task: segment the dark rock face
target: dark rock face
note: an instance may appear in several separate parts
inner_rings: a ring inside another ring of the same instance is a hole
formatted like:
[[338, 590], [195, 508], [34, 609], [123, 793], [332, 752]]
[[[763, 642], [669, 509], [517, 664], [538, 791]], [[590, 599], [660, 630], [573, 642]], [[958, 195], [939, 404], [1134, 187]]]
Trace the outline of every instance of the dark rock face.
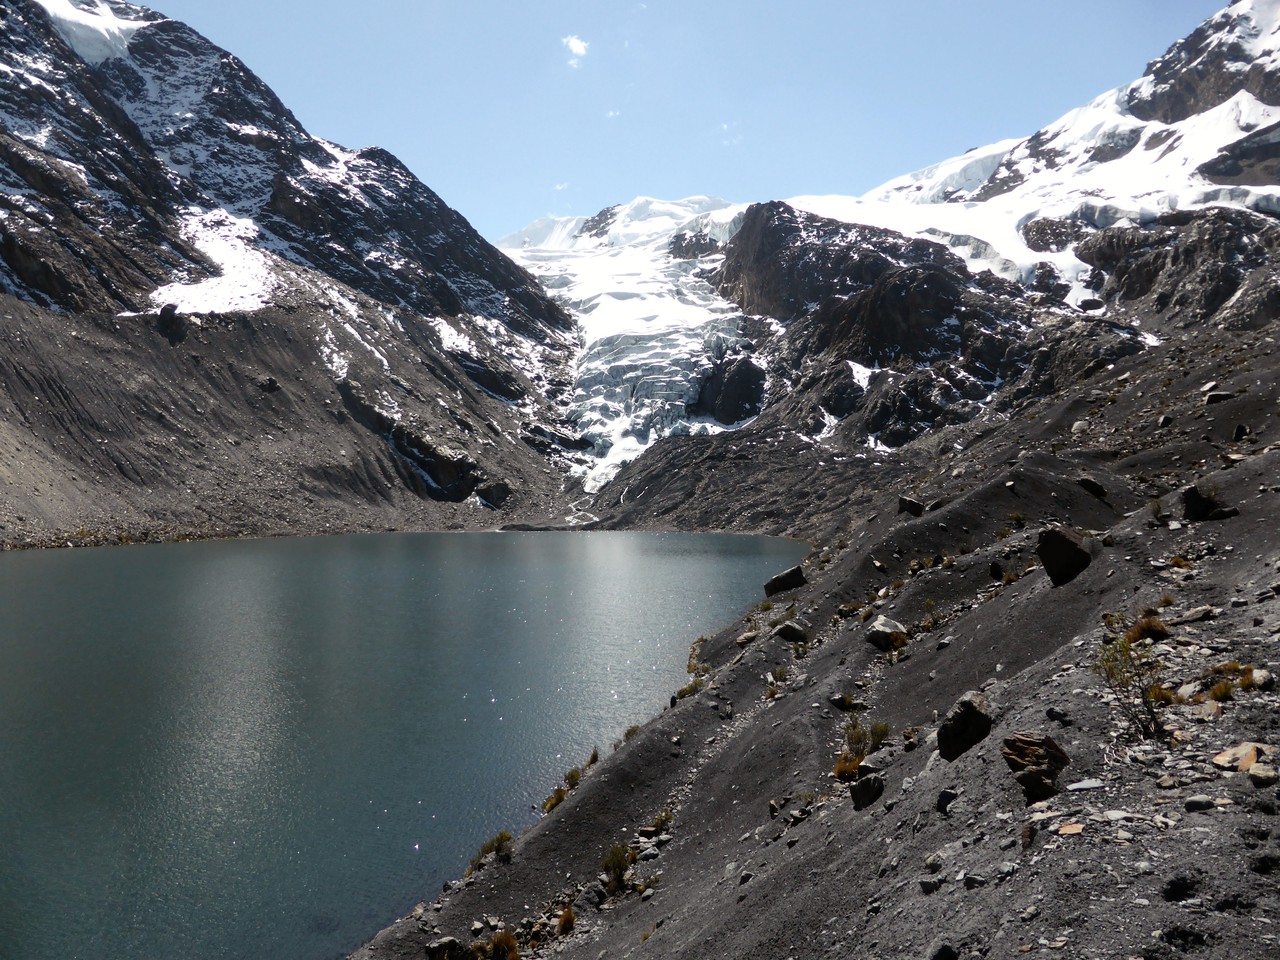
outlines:
[[1046, 572], [1055, 587], [1070, 583], [1092, 563], [1092, 556], [1082, 536], [1070, 527], [1058, 526], [1041, 531], [1037, 540], [1036, 553]]
[[698, 414], [712, 416], [721, 424], [730, 425], [738, 423], [759, 413], [763, 401], [766, 378], [766, 371], [746, 356], [725, 357], [719, 362], [703, 385], [693, 412]]
[[705, 233], [687, 233], [683, 232], [676, 234], [672, 237], [668, 247], [669, 252], [672, 257], [683, 260], [695, 260], [716, 252], [719, 248], [719, 243]]
[[1123, 306], [1138, 303], [1149, 307], [1166, 322], [1186, 324], [1212, 321], [1235, 328], [1260, 326], [1280, 315], [1280, 278], [1264, 267], [1280, 254], [1280, 225], [1270, 218], [1240, 210], [1215, 208], [1187, 214], [1168, 214], [1145, 228], [1110, 228], [1091, 235], [1075, 248], [1078, 257], [1095, 268], [1095, 287], [1105, 299]]
[[1243, 15], [1237, 3], [1204, 23], [1149, 66], [1146, 73], [1152, 82], [1133, 90], [1129, 97], [1129, 108], [1138, 119], [1175, 123], [1225, 102], [1242, 90], [1247, 91], [1265, 104], [1280, 105], [1280, 74], [1263, 62], [1257, 62], [1244, 45], [1258, 31], [1250, 16]]
[[938, 728], [938, 748], [943, 759], [952, 762], [988, 736], [994, 721], [994, 714], [985, 696], [977, 691], [970, 691], [960, 698], [947, 713]]
[[1219, 155], [1200, 166], [1197, 171], [1214, 183], [1229, 185], [1264, 186], [1280, 181], [1280, 123], [1275, 123], [1254, 131], [1222, 150]]

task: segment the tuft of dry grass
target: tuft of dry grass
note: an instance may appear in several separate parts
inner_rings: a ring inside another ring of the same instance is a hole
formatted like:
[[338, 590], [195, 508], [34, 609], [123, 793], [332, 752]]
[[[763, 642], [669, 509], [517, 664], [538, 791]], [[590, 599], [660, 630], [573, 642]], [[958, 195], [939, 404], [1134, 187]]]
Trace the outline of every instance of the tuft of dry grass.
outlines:
[[489, 954], [490, 960], [519, 960], [518, 944], [513, 934], [508, 930], [503, 929], [495, 933], [489, 943]]
[[1124, 634], [1124, 639], [1132, 645], [1144, 641], [1166, 640], [1171, 634], [1171, 630], [1155, 615], [1144, 615], [1134, 622]]
[[562, 937], [572, 933], [576, 922], [576, 918], [574, 913], [572, 904], [568, 904], [560, 915], [557, 924], [557, 934]]
[[1235, 685], [1233, 681], [1229, 679], [1224, 679], [1210, 687], [1208, 691], [1208, 696], [1213, 700], [1219, 702], [1224, 702], [1232, 699], [1235, 691]]

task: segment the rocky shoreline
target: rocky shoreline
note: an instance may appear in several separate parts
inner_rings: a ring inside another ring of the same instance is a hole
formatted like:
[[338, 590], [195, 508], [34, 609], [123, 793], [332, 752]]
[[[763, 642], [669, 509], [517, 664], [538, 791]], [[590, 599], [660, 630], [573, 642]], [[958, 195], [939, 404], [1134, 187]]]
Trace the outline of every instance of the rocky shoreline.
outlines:
[[[910, 443], [884, 475], [872, 464], [849, 468], [837, 497], [815, 502], [784, 468], [756, 478], [790, 491], [792, 508], [777, 527], [832, 530], [804, 566], [806, 584], [777, 594], [695, 649], [690, 683], [672, 705], [582, 774], [563, 801], [509, 846], [352, 955], [356, 958], [498, 956], [509, 931], [522, 955], [820, 957], [853, 954], [939, 958], [1069, 953], [1093, 957], [1273, 956], [1280, 947], [1280, 802], [1274, 774], [1280, 746], [1280, 481], [1280, 369], [1269, 327], [1221, 343], [1215, 330], [1197, 329], [1020, 411], [1017, 419], [980, 421]], [[1153, 642], [1162, 735], [1138, 737], [1097, 667], [1101, 655], [1146, 616], [1161, 622]], [[854, 720], [884, 740], [850, 773], [838, 769]], [[1064, 579], [1043, 530], [1078, 530], [1074, 574]], [[614, 888], [602, 863], [616, 845], [630, 864]], [[902, 630], [885, 643], [878, 617]], [[561, 932], [560, 917], [573, 905], [574, 929]], [[1218, 505], [1206, 513], [1191, 488]]]

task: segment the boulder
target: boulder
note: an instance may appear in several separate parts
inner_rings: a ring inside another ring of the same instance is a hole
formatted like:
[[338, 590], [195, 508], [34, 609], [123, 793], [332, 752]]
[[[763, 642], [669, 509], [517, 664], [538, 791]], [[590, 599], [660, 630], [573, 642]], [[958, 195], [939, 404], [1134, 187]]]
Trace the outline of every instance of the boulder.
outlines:
[[866, 640], [880, 650], [886, 652], [898, 649], [905, 645], [908, 639], [907, 628], [901, 624], [882, 615], [878, 615], [867, 630]]
[[1057, 779], [1060, 772], [1070, 764], [1070, 758], [1050, 736], [1028, 733], [1016, 733], [1004, 740], [1001, 752], [1022, 789], [1029, 805], [1047, 799], [1058, 792]]
[[1220, 753], [1212, 759], [1213, 765], [1219, 769], [1246, 773], [1256, 764], [1268, 756], [1269, 752], [1266, 745], [1254, 742], [1244, 742]]
[[797, 621], [791, 620], [783, 623], [775, 628], [772, 635], [788, 643], [805, 643], [808, 639], [808, 633], [804, 626]]
[[921, 517], [925, 511], [925, 505], [919, 501], [911, 497], [904, 495], [900, 495], [898, 501], [898, 514], [907, 513], [914, 517]]
[[1182, 491], [1181, 497], [1183, 506], [1184, 520], [1191, 522], [1212, 521], [1225, 519], [1239, 515], [1239, 510], [1222, 502], [1215, 490], [1195, 484]]
[[940, 755], [949, 762], [953, 761], [985, 738], [989, 734], [993, 724], [993, 711], [985, 696], [980, 691], [969, 691], [960, 698], [948, 712], [938, 728], [937, 739]]
[[1072, 581], [1090, 565], [1092, 557], [1083, 537], [1070, 527], [1058, 526], [1040, 531], [1036, 549], [1038, 558], [1056, 588]]
[[770, 596], [805, 585], [807, 580], [802, 566], [797, 565], [776, 575], [768, 580], [764, 585], [765, 596]]
[[885, 786], [883, 778], [878, 774], [873, 774], [861, 778], [850, 785], [850, 794], [855, 810], [863, 810], [877, 801], [883, 794]]
[[1082, 475], [1077, 480], [1078, 485], [1091, 494], [1096, 497], [1103, 500], [1107, 499], [1107, 490], [1101, 483], [1091, 476], [1087, 475]]

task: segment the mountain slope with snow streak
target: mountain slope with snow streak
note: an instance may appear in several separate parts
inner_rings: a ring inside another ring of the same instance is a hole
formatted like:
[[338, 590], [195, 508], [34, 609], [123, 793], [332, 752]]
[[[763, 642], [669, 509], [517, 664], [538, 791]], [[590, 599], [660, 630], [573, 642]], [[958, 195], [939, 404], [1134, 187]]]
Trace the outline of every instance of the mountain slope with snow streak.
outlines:
[[[158, 338], [213, 369], [224, 364], [248, 390], [218, 416], [231, 434], [260, 425], [264, 404], [289, 406], [292, 415], [272, 421], [274, 435], [294, 425], [329, 440], [302, 445], [291, 469], [320, 476], [324, 496], [361, 498], [390, 486], [439, 522], [479, 523], [491, 508], [541, 513], [557, 496], [571, 440], [563, 426], [571, 322], [528, 274], [502, 255], [395, 158], [379, 148], [349, 150], [311, 135], [251, 69], [180, 22], [119, 0], [5, 0], [0, 15], [0, 293], [33, 305], [28, 335], [40, 342], [38, 331], [102, 324], [135, 347], [116, 363], [152, 363], [150, 338]], [[85, 411], [124, 384], [148, 382], [148, 372], [95, 371], [92, 359], [68, 394], [60, 421], [91, 431], [100, 418]], [[173, 458], [152, 463], [151, 473], [130, 468], [129, 443], [149, 441], [124, 429], [112, 446], [85, 441], [104, 471], [165, 484], [187, 467]], [[20, 371], [1, 384], [14, 408], [60, 392], [44, 389], [25, 399], [25, 385], [54, 375], [64, 358], [29, 352], [10, 358]], [[331, 464], [334, 458], [387, 459], [372, 471]], [[283, 347], [255, 357], [268, 341], [259, 332], [280, 324]], [[133, 491], [125, 491], [123, 513], [135, 510]]]

